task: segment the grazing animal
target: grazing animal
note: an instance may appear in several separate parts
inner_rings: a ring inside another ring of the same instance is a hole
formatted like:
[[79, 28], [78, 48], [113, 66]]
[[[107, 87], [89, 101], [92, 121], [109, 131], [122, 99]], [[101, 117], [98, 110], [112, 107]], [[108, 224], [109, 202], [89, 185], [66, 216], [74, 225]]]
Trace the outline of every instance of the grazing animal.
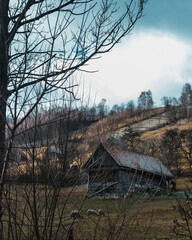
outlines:
[[83, 218], [83, 216], [79, 210], [74, 210], [72, 211], [70, 216], [73, 218], [80, 218], [78, 219]]
[[100, 216], [104, 216], [105, 215], [103, 209], [99, 209], [98, 212], [99, 217]]
[[88, 209], [87, 212], [88, 216], [92, 215], [93, 216], [98, 216], [99, 215], [98, 212], [93, 209]]

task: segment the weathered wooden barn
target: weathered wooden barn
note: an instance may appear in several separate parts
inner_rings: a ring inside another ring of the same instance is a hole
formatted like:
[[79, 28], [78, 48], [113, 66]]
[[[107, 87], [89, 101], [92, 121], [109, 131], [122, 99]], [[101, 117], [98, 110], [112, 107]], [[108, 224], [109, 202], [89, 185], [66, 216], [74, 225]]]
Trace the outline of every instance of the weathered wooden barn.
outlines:
[[101, 143], [97, 148], [91, 157], [87, 160], [83, 166], [83, 168], [88, 174], [88, 197], [97, 196], [109, 196], [113, 197], [128, 196], [132, 194], [137, 192], [157, 190], [163, 189], [164, 190], [168, 190], [169, 186], [169, 182], [173, 177], [171, 173], [163, 164], [160, 160], [156, 158], [138, 154], [134, 153], [112, 146], [106, 145]]

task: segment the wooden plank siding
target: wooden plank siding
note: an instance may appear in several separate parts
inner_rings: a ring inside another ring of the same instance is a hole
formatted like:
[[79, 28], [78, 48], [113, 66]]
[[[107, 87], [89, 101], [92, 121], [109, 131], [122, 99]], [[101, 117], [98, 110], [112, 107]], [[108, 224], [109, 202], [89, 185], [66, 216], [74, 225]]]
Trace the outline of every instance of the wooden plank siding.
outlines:
[[[144, 170], [140, 168], [133, 168], [127, 167], [120, 165], [118, 161], [114, 158], [103, 144], [100, 144], [96, 150], [93, 154], [84, 165], [83, 168], [87, 171], [89, 176], [88, 189], [88, 196], [92, 196], [107, 197], [109, 196], [114, 197], [128, 196], [129, 194], [141, 191], [149, 191], [153, 189], [162, 189], [166, 190], [169, 185], [169, 180], [173, 178], [171, 176], [165, 176], [161, 174]], [[167, 169], [164, 170], [168, 171]]]

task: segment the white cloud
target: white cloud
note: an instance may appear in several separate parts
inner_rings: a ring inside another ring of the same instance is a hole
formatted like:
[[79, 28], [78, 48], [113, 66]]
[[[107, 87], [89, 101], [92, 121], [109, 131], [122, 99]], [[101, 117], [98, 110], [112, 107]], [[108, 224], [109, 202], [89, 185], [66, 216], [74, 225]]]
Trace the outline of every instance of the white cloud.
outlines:
[[[192, 69], [188, 60], [191, 57], [192, 47], [173, 36], [159, 32], [152, 31], [150, 32], [142, 32], [129, 36], [127, 43], [116, 46], [111, 52], [105, 55], [100, 60], [95, 60], [89, 65], [88, 69], [93, 70], [99, 70], [98, 73], [84, 75], [86, 84], [91, 83], [91, 94], [95, 94], [97, 91], [97, 98], [99, 102], [102, 98], [106, 98], [110, 104], [125, 102], [131, 99], [137, 99], [137, 98], [141, 91], [151, 89], [155, 100], [160, 96], [162, 97], [168, 94], [168, 88], [171, 92], [174, 88], [170, 84], [182, 85], [186, 82], [191, 80], [188, 74], [188, 79], [183, 79]], [[169, 85], [166, 87], [166, 81]]]

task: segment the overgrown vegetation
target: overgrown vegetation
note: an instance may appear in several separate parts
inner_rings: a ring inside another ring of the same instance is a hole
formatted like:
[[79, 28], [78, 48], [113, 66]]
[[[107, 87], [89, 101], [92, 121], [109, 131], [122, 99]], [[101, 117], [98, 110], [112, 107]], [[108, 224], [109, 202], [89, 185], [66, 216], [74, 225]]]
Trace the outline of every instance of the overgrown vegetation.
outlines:
[[[128, 0], [118, 16], [119, 2], [110, 0], [98, 1], [83, 1], [71, 0], [67, 1], [41, 0], [18, 0], [12, 1], [0, 0], [0, 128], [0, 239], [12, 240], [83, 239], [141, 239], [168, 236], [168, 228], [164, 228], [166, 218], [166, 227], [171, 227], [172, 215], [171, 204], [173, 197], [153, 200], [153, 196], [145, 194], [141, 195], [136, 194], [132, 199], [87, 199], [87, 193], [85, 188], [81, 188], [88, 180], [88, 176], [81, 169], [82, 164], [98, 143], [111, 138], [111, 134], [124, 127], [130, 130], [124, 137], [125, 144], [135, 151], [155, 155], [160, 153], [155, 148], [160, 149], [165, 162], [170, 168], [174, 167], [179, 168], [178, 156], [185, 158], [190, 166], [191, 160], [190, 144], [185, 144], [191, 141], [190, 132], [181, 132], [174, 130], [166, 131], [160, 146], [154, 142], [144, 142], [141, 137], [144, 131], [135, 134], [132, 128], [134, 124], [166, 112], [170, 124], [186, 117], [190, 119], [190, 107], [192, 99], [192, 92], [189, 84], [185, 85], [180, 99], [168, 99], [164, 108], [153, 109], [152, 91], [143, 91], [139, 97], [137, 106], [130, 100], [127, 105], [113, 106], [110, 112], [106, 111], [106, 100], [102, 99], [98, 106], [87, 107], [86, 103], [80, 104], [75, 102], [80, 98], [84, 101], [78, 93], [79, 81], [76, 81], [77, 75], [90, 60], [96, 58], [109, 51], [126, 35], [130, 33], [139, 19], [143, 16], [143, 10], [147, 0]], [[88, 208], [103, 209], [105, 216], [89, 217], [85, 214]], [[71, 214], [72, 210], [81, 211], [84, 217], [74, 218]], [[162, 220], [158, 217], [161, 212]]]
[[[173, 236], [171, 229], [173, 226], [173, 221], [177, 215], [172, 206], [176, 204], [175, 196], [159, 196], [151, 198], [150, 196], [136, 196], [130, 199], [89, 199], [85, 201], [86, 191], [88, 190], [84, 187], [70, 188], [61, 188], [58, 193], [58, 189], [51, 189], [45, 185], [39, 185], [36, 189], [36, 193], [39, 198], [37, 212], [34, 212], [33, 192], [31, 186], [23, 184], [18, 186], [14, 185], [6, 185], [7, 194], [11, 191], [11, 199], [6, 204], [12, 211], [4, 213], [3, 221], [12, 221], [12, 228], [5, 227], [4, 232], [5, 236], [16, 234], [20, 240], [30, 233], [30, 239], [34, 238], [34, 227], [37, 227], [41, 238], [44, 237], [44, 239], [54, 238], [58, 234], [59, 239], [66, 239], [70, 229], [72, 229], [74, 239], [130, 239], [161, 239]], [[105, 216], [87, 216], [87, 209], [103, 209]], [[83, 219], [73, 219], [70, 215], [74, 209], [80, 209], [83, 216]], [[38, 222], [37, 226], [32, 226], [30, 219], [34, 217], [37, 214]], [[46, 206], [46, 208], [42, 208], [45, 200], [46, 193], [49, 193], [49, 201]], [[58, 203], [55, 206], [55, 192], [59, 199]], [[5, 202], [10, 197], [5, 194]], [[54, 216], [52, 211], [54, 207]], [[54, 228], [51, 227], [53, 223]]]

